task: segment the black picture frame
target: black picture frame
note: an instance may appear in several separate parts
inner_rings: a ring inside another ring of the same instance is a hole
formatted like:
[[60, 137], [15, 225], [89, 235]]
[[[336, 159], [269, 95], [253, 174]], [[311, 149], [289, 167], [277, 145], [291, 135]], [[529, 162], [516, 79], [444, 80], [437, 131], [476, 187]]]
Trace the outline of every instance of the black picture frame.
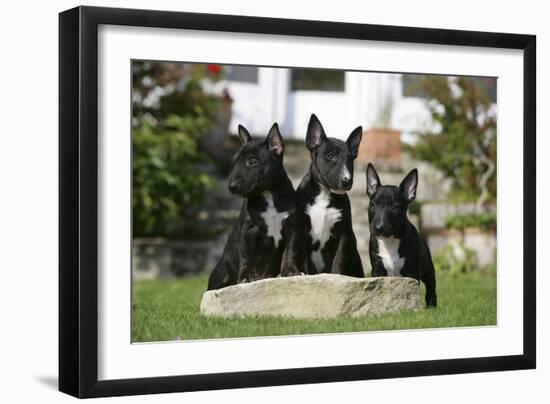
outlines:
[[[59, 14], [59, 346], [59, 390], [77, 397], [96, 397], [314, 383], [525, 369], [533, 369], [536, 365], [536, 155], [536, 36], [528, 35], [313, 21], [128, 9], [78, 7]], [[289, 369], [98, 381], [98, 141], [97, 137], [98, 123], [98, 28], [100, 24], [317, 37], [412, 43], [518, 49], [523, 51], [524, 74], [523, 105], [523, 139], [524, 145], [523, 168], [523, 220], [523, 353], [519, 355], [473, 358]]]

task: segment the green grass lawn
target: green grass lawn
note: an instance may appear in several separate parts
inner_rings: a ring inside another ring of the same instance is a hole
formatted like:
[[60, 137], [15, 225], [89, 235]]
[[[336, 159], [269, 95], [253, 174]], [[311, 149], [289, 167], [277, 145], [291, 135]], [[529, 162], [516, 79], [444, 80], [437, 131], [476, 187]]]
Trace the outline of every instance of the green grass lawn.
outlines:
[[[496, 325], [496, 275], [492, 273], [475, 273], [456, 275], [445, 273], [437, 273], [438, 308], [384, 315], [358, 318], [345, 317], [331, 320], [303, 320], [283, 318], [254, 316], [238, 318], [205, 317], [200, 314], [199, 307], [202, 294], [206, 288], [207, 276], [203, 275], [172, 280], [156, 280], [136, 281], [133, 286], [133, 298], [132, 337], [134, 342], [222, 338], [231, 337], [264, 336], [386, 330], [490, 325]], [[421, 297], [423, 302], [424, 290], [422, 286]]]

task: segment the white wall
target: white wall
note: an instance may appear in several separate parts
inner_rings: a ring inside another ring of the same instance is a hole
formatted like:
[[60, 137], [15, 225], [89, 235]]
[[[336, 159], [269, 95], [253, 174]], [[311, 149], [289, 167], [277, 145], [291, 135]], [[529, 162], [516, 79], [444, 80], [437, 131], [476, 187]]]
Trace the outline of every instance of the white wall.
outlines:
[[232, 107], [231, 133], [236, 133], [238, 124], [242, 124], [255, 134], [266, 134], [273, 122], [278, 122], [285, 137], [303, 139], [307, 130], [307, 124], [312, 113], [316, 113], [329, 136], [345, 140], [354, 128], [361, 125], [365, 128], [383, 125], [380, 121], [381, 111], [390, 99], [393, 106], [391, 118], [388, 126], [406, 132], [420, 130], [431, 118], [422, 100], [402, 97], [401, 74], [391, 74], [347, 71], [345, 78], [345, 87], [343, 91], [333, 91], [291, 90], [291, 69], [281, 68], [258, 68], [258, 83], [247, 83], [232, 81], [223, 81], [216, 85], [219, 91], [226, 87], [234, 101]]
[[[0, 161], [2, 192], [0, 215], [2, 246], [2, 278], [0, 282], [0, 305], [2, 312], [0, 347], [0, 400], [7, 403], [30, 402], [75, 402], [54, 390], [57, 371], [57, 12], [78, 5], [76, 1], [61, 0], [55, 3], [32, 1], [3, 3], [1, 31], [2, 47], [0, 112], [2, 117], [1, 136], [4, 141]], [[153, 3], [148, 1], [90, 0], [89, 5], [163, 9], [371, 23], [494, 31], [536, 33], [538, 37], [538, 173], [538, 196], [539, 252], [550, 243], [546, 228], [550, 227], [549, 214], [543, 205], [550, 197], [546, 172], [550, 172], [550, 159], [544, 158], [550, 147], [550, 126], [543, 112], [550, 110], [550, 101], [542, 93], [550, 90], [550, 78], [545, 72], [550, 71], [550, 28], [544, 2], [529, 0], [511, 3], [496, 1], [483, 2], [466, 0], [443, 7], [440, 1], [357, 2], [344, 0], [337, 2], [261, 2], [250, 0], [191, 2], [159, 0]], [[403, 402], [412, 403], [443, 402], [447, 404], [471, 402], [513, 402], [546, 403], [549, 396], [547, 385], [550, 378], [550, 318], [550, 276], [541, 253], [538, 268], [538, 370], [313, 385], [149, 396], [111, 399], [107, 402], [148, 403], [206, 403], [303, 402], [332, 403], [341, 401], [383, 403]], [[29, 101], [26, 89], [32, 90], [38, 98]]]
[[[252, 133], [257, 135], [267, 134], [273, 122], [277, 122], [281, 125], [288, 120], [286, 111], [287, 97], [286, 95], [288, 86], [289, 73], [288, 69], [258, 68], [258, 79], [257, 83], [226, 81], [220, 82], [218, 87], [223, 87], [227, 86], [229, 93], [233, 100], [232, 109], [232, 117], [229, 129], [231, 133], [236, 134], [239, 123], [243, 125]], [[285, 134], [285, 127], [281, 128]]]

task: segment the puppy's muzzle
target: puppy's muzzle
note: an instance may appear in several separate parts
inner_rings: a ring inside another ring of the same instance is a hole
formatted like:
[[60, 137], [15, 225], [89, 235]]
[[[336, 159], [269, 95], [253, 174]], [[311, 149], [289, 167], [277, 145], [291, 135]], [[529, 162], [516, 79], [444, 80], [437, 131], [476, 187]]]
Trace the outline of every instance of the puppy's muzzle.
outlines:
[[238, 193], [239, 187], [240, 184], [236, 181], [230, 181], [228, 185], [228, 188], [231, 193], [234, 194]]
[[352, 186], [353, 182], [354, 181], [350, 178], [345, 178], [341, 179], [341, 185], [342, 189], [346, 190], [350, 190]]

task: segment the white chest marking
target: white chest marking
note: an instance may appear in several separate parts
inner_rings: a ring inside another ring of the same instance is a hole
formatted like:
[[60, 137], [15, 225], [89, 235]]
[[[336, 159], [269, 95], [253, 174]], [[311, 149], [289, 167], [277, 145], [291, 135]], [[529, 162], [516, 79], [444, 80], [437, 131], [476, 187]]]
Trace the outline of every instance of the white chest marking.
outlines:
[[328, 206], [330, 202], [330, 193], [322, 188], [320, 193], [315, 199], [312, 204], [308, 205], [306, 209], [306, 213], [310, 217], [311, 227], [310, 234], [313, 243], [319, 242], [319, 247], [317, 251], [312, 251], [311, 258], [318, 271], [324, 267], [321, 251], [325, 244], [329, 239], [331, 234], [331, 230], [334, 224], [341, 220], [341, 210]]
[[266, 211], [261, 214], [262, 217], [267, 227], [267, 236], [273, 238], [275, 247], [278, 246], [282, 238], [282, 234], [283, 222], [288, 216], [288, 211], [278, 212], [274, 205], [272, 193], [266, 192], [263, 195], [268, 205]]
[[399, 256], [398, 249], [401, 240], [393, 237], [377, 237], [378, 247], [378, 256], [380, 257], [385, 268], [388, 276], [400, 276], [400, 272], [405, 263], [405, 258]]

